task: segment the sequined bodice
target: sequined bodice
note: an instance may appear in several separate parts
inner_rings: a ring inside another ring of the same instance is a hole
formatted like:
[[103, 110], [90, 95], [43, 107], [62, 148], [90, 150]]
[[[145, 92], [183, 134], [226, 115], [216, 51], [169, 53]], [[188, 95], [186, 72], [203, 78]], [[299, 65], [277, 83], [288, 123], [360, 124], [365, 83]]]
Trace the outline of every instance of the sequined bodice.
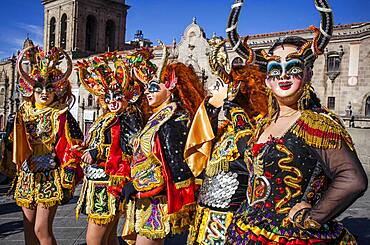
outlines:
[[288, 132], [285, 136], [280, 139], [274, 139], [264, 145], [256, 155], [250, 150], [247, 159], [248, 167], [251, 173], [248, 186], [248, 202], [251, 207], [251, 212], [256, 213], [256, 216], [249, 215], [251, 223], [259, 222], [263, 220], [267, 220], [275, 226], [287, 227], [289, 223], [287, 216], [291, 208], [296, 204], [302, 201], [306, 201], [313, 204], [320, 199], [320, 195], [327, 186], [328, 179], [324, 174], [323, 169], [314, 151], [302, 141], [303, 140]]

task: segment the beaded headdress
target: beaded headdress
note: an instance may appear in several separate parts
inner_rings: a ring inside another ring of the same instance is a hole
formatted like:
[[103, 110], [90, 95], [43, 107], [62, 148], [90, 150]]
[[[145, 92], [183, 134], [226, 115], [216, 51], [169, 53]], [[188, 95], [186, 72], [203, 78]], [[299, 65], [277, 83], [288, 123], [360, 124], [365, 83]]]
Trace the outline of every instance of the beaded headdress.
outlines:
[[79, 73], [79, 77], [81, 82], [88, 91], [92, 94], [99, 97], [103, 96], [110, 90], [120, 90], [125, 91], [127, 87], [130, 80], [129, 73], [123, 59], [115, 53], [108, 52], [97, 57], [94, 57], [90, 59], [83, 59], [82, 61], [78, 61], [75, 65]]
[[[17, 68], [20, 75], [20, 78], [17, 84], [18, 89], [23, 96], [30, 97], [33, 93], [34, 86], [38, 83], [43, 84], [41, 85], [51, 84], [57, 96], [62, 97], [65, 93], [69, 85], [68, 79], [72, 71], [72, 61], [69, 55], [62, 49], [54, 47], [48, 52], [46, 54], [39, 46], [30, 46], [21, 51], [17, 59]], [[67, 63], [67, 68], [65, 72], [62, 72], [60, 65], [65, 58]], [[26, 58], [26, 60], [30, 66], [30, 72], [25, 71], [22, 65]]]
[[[141, 62], [137, 62], [137, 65], [133, 65], [132, 67], [135, 77], [141, 81], [144, 85], [154, 80], [158, 83], [164, 83], [167, 89], [171, 90], [174, 89], [177, 83], [177, 77], [174, 70], [169, 71], [170, 75], [166, 81], [163, 81], [164, 72], [167, 67], [168, 62], [168, 58], [170, 54], [167, 47], [162, 41], [158, 40], [158, 42], [162, 48], [162, 56], [158, 67], [152, 67], [149, 59], [153, 57], [151, 52], [151, 56], [146, 55], [147, 61], [143, 62], [145, 59], [140, 59], [142, 51], [140, 53], [136, 53], [140, 55], [138, 56], [127, 57], [130, 63], [135, 63], [131, 60], [138, 60]], [[132, 57], [139, 57], [135, 59]], [[146, 70], [146, 73], [142, 72]]]
[[155, 74], [157, 69], [156, 65], [151, 62], [151, 59], [154, 59], [153, 50], [150, 49], [145, 47], [137, 50], [136, 50], [130, 54], [125, 57], [127, 65], [129, 66], [131, 73], [131, 75], [137, 79], [144, 84], [151, 80]]

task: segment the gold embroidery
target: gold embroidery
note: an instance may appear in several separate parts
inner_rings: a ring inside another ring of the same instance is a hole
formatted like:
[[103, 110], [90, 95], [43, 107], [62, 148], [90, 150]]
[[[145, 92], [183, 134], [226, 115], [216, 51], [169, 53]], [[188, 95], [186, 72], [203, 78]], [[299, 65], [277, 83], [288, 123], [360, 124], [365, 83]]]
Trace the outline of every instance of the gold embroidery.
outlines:
[[[292, 207], [286, 207], [282, 208], [282, 206], [289, 202], [291, 199], [297, 197], [302, 194], [302, 189], [300, 185], [298, 184], [302, 181], [303, 177], [301, 172], [299, 169], [292, 166], [288, 166], [287, 164], [291, 163], [293, 160], [293, 155], [285, 146], [281, 144], [277, 144], [276, 147], [277, 150], [287, 155], [285, 156], [287, 157], [281, 158], [278, 162], [278, 166], [285, 172], [293, 173], [297, 176], [295, 177], [294, 177], [290, 175], [285, 176], [284, 178], [284, 182], [287, 186], [285, 188], [286, 194], [284, 198], [277, 203], [275, 208], [277, 213], [281, 214], [288, 213], [291, 208]], [[292, 193], [291, 189], [289, 187], [296, 191]]]
[[162, 163], [156, 157], [152, 152], [152, 148], [154, 145], [154, 141], [156, 133], [159, 129], [166, 121], [170, 119], [176, 109], [176, 103], [169, 103], [159, 111], [152, 116], [149, 120], [146, 125], [140, 133], [134, 140], [133, 148], [134, 155], [131, 167], [131, 176], [133, 179], [133, 183], [135, 187], [138, 191], [148, 191], [160, 186], [164, 184], [164, 179], [162, 171]]

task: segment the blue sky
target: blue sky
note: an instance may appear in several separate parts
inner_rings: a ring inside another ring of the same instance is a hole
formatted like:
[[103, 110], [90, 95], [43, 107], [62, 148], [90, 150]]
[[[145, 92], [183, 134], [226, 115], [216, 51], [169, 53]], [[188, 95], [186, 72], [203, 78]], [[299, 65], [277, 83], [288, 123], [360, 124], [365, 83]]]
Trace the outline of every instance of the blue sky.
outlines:
[[[128, 13], [126, 39], [131, 41], [137, 28], [143, 30], [145, 37], [154, 40], [160, 39], [167, 43], [171, 43], [173, 38], [179, 41], [184, 30], [191, 22], [193, 17], [197, 17], [198, 24], [203, 28], [209, 38], [215, 31], [218, 35], [225, 36], [225, 28], [232, 0], [126, 0], [127, 4], [131, 6]], [[305, 28], [312, 24], [319, 26], [319, 15], [315, 10], [313, 1], [309, 0], [246, 0], [239, 23], [239, 32], [243, 35], [282, 31]], [[0, 58], [8, 57], [21, 47], [28, 32], [31, 39], [36, 43], [42, 45], [43, 27], [43, 7], [40, 0], [1, 0], [0, 17]], [[370, 21], [370, 0], [331, 0], [331, 5], [334, 10], [335, 24], [343, 24], [357, 22]]]

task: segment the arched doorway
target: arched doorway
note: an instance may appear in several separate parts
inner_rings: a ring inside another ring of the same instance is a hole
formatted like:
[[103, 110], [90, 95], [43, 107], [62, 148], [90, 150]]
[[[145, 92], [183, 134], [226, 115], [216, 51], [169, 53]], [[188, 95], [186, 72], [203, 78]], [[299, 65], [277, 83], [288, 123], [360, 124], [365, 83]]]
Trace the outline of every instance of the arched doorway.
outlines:
[[116, 49], [115, 40], [115, 29], [116, 29], [114, 21], [110, 20], [109, 19], [106, 23], [105, 36], [105, 49], [110, 51], [114, 51]]

